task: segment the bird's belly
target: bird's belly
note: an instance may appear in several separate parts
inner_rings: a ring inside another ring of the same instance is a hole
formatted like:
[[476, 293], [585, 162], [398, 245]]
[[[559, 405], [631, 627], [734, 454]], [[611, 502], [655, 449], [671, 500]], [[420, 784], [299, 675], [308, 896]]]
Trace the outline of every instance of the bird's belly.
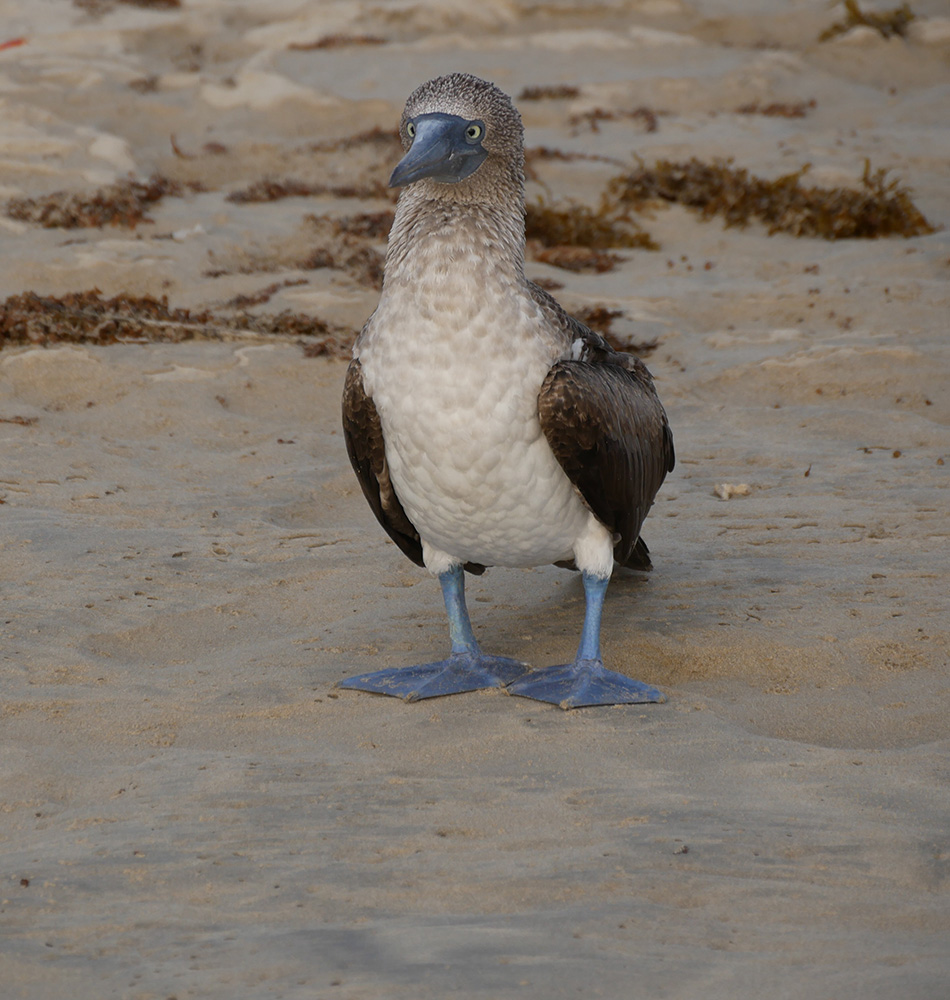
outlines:
[[447, 427], [434, 434], [396, 433], [394, 443], [386, 446], [393, 484], [407, 514], [425, 543], [458, 559], [487, 565], [532, 566], [572, 558], [574, 544], [591, 517], [548, 447], [538, 425], [536, 434], [497, 434], [497, 428], [462, 419], [463, 415], [455, 411], [448, 422], [455, 424], [455, 435]]
[[387, 459], [395, 492], [425, 544], [461, 561], [504, 566], [535, 566], [573, 557], [573, 545], [592, 517], [553, 454], [542, 431], [537, 412], [537, 393], [551, 363], [547, 358], [526, 354], [522, 359], [509, 356], [495, 370], [487, 357], [473, 367], [471, 356], [464, 366], [443, 355], [438, 365], [426, 364], [422, 357], [392, 359], [387, 378], [373, 393], [385, 435]]

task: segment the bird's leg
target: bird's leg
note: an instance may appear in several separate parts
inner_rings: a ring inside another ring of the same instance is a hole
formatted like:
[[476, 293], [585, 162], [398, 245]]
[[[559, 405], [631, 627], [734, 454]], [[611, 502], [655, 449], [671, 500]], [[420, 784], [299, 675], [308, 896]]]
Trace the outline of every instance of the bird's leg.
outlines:
[[466, 604], [464, 588], [464, 573], [461, 567], [456, 567], [438, 576], [441, 587], [447, 615], [452, 654], [467, 654], [477, 655], [481, 652], [473, 632]]
[[583, 572], [582, 577], [585, 593], [585, 615], [580, 642], [575, 660], [579, 662], [586, 661], [601, 661], [600, 632], [602, 614], [609, 578], [601, 578]]
[[492, 687], [502, 687], [526, 673], [527, 665], [512, 659], [483, 654], [472, 631], [464, 594], [464, 574], [461, 566], [456, 566], [439, 576], [448, 619], [452, 653], [444, 660], [413, 666], [389, 669], [361, 675], [339, 682], [339, 687], [382, 693], [412, 701]]
[[596, 705], [658, 703], [666, 700], [664, 695], [656, 689], [603, 667], [600, 647], [600, 628], [603, 605], [609, 579], [584, 572], [583, 579], [586, 601], [585, 618], [577, 654], [573, 663], [554, 666], [534, 671], [508, 685], [508, 693], [558, 705], [564, 709]]

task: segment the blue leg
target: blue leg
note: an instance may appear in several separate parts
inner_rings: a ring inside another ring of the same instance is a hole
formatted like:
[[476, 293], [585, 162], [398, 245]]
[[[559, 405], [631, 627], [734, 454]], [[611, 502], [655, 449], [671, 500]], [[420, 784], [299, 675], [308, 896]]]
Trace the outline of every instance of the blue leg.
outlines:
[[665, 702], [665, 696], [656, 689], [615, 672], [607, 670], [603, 665], [600, 647], [600, 625], [604, 599], [609, 579], [583, 573], [586, 602], [585, 619], [578, 651], [573, 663], [554, 666], [534, 671], [508, 685], [508, 693], [558, 705], [564, 709], [597, 705], [652, 703]]
[[439, 576], [448, 617], [451, 653], [445, 660], [413, 666], [389, 669], [360, 675], [340, 682], [337, 686], [385, 694], [411, 701], [492, 687], [503, 687], [528, 671], [526, 665], [513, 659], [485, 655], [481, 651], [473, 633], [465, 602], [463, 569], [459, 566]]

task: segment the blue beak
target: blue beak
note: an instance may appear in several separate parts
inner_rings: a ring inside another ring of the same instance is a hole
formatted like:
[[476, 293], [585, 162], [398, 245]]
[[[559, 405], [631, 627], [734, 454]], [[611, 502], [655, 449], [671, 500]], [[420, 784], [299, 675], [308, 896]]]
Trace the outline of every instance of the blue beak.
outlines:
[[[391, 187], [405, 186], [427, 177], [441, 183], [456, 183], [471, 175], [488, 155], [481, 142], [485, 132], [484, 125], [457, 116], [439, 113], [419, 115], [410, 122], [415, 131], [411, 147], [393, 171], [389, 183]], [[474, 138], [468, 133], [478, 131]]]

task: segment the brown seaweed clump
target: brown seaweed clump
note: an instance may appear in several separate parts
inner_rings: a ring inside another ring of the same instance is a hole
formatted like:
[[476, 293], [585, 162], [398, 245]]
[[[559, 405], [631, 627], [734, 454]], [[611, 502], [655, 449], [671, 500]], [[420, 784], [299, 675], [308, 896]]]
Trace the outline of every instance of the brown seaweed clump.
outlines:
[[186, 188], [193, 191], [202, 189], [198, 182], [186, 185], [155, 174], [145, 182], [128, 179], [112, 184], [89, 195], [73, 194], [63, 191], [35, 198], [23, 197], [10, 199], [5, 206], [5, 213], [12, 218], [50, 228], [81, 228], [102, 227], [106, 225], [134, 227], [140, 223], [153, 221], [146, 215], [147, 208], [167, 196], [181, 196]]
[[337, 234], [345, 234], [371, 240], [385, 240], [390, 232], [396, 214], [390, 210], [380, 212], [366, 213], [358, 213], [333, 220], [332, 227]]
[[73, 0], [74, 6], [84, 10], [91, 15], [100, 16], [111, 11], [121, 4], [157, 10], [175, 10], [181, 8], [181, 0]]
[[571, 314], [592, 330], [609, 339], [613, 321], [623, 315], [623, 310], [613, 309], [601, 304], [595, 304], [571, 310]]
[[329, 324], [317, 318], [285, 311], [275, 315], [256, 316], [243, 311], [232, 316], [217, 314], [210, 310], [191, 311], [187, 309], [171, 308], [166, 297], [120, 295], [105, 299], [97, 288], [56, 297], [27, 292], [7, 298], [0, 306], [0, 347], [10, 344], [31, 344], [43, 346], [58, 343], [88, 343], [103, 345], [124, 342], [178, 342], [196, 339], [228, 340], [255, 334], [261, 336], [306, 337], [308, 351], [343, 356], [351, 349], [356, 331]]
[[212, 315], [205, 311], [194, 313], [184, 309], [169, 309], [166, 296], [159, 300], [149, 296], [138, 297], [122, 294], [110, 299], [103, 299], [98, 289], [89, 291], [70, 293], [62, 297], [42, 296], [29, 292], [9, 297], [0, 306], [0, 346], [9, 343], [27, 343], [45, 346], [55, 343], [86, 343], [110, 344], [126, 340], [192, 340], [192, 329], [209, 324]]
[[571, 314], [591, 329], [603, 336], [614, 349], [621, 352], [632, 353], [640, 357], [646, 357], [658, 348], [659, 341], [655, 338], [649, 341], [635, 342], [618, 338], [612, 331], [612, 324], [614, 320], [624, 315], [622, 310], [613, 309], [601, 304], [595, 304], [571, 310]]
[[227, 308], [244, 309], [268, 302], [274, 295], [286, 288], [307, 284], [307, 279], [301, 278], [297, 279], [288, 279], [273, 283], [251, 294], [239, 294], [226, 303]]
[[789, 102], [776, 102], [762, 106], [757, 102], [742, 105], [736, 109], [736, 113], [750, 115], [757, 114], [770, 117], [797, 118], [803, 118], [818, 105], [814, 98], [807, 101]]
[[349, 149], [359, 146], [372, 145], [385, 147], [390, 146], [399, 151], [401, 156], [402, 147], [398, 129], [384, 129], [377, 126], [359, 133], [332, 140], [312, 143], [309, 148], [316, 152], [332, 152]]
[[578, 86], [568, 85], [539, 85], [524, 87], [516, 100], [521, 101], [532, 101], [551, 100], [572, 99], [577, 97], [580, 92]]
[[304, 218], [323, 238], [324, 242], [305, 258], [298, 266], [307, 270], [325, 268], [345, 271], [360, 284], [381, 289], [385, 259], [384, 255], [374, 248], [370, 243], [385, 239], [392, 225], [394, 214], [391, 210], [375, 213], [358, 213], [340, 218], [325, 216], [308, 215]]
[[570, 202], [563, 206], [553, 207], [540, 200], [526, 205], [526, 239], [540, 241], [544, 246], [571, 245], [600, 249], [623, 247], [649, 249], [658, 249], [649, 234], [642, 230], [625, 212], [605, 203], [598, 209]]
[[877, 31], [886, 39], [894, 36], [906, 37], [908, 25], [917, 17], [906, 2], [899, 7], [879, 13], [866, 13], [861, 10], [855, 0], [843, 0], [846, 15], [844, 21], [835, 23], [819, 35], [819, 42], [826, 41], [845, 33], [854, 27], [861, 26], [869, 27]]
[[605, 201], [599, 209], [573, 203], [557, 207], [539, 201], [526, 205], [526, 238], [530, 252], [535, 260], [573, 271], [591, 270], [601, 272], [613, 269], [623, 259], [608, 251], [614, 248], [635, 248], [656, 250], [658, 246], [649, 234], [640, 228], [623, 209], [619, 210]]
[[533, 260], [569, 271], [578, 272], [590, 271], [601, 273], [613, 270], [617, 265], [623, 262], [623, 258], [614, 253], [582, 246], [562, 245], [546, 248], [531, 248]]
[[936, 231], [911, 200], [910, 192], [896, 180], [888, 180], [888, 169], [873, 170], [866, 160], [860, 189], [805, 187], [800, 183], [809, 166], [771, 181], [756, 177], [743, 168], [731, 167], [731, 160], [706, 163], [694, 158], [683, 164], [660, 160], [652, 168], [642, 167], [632, 174], [612, 180], [607, 190], [621, 201], [635, 206], [654, 199], [677, 203], [700, 211], [704, 218], [723, 215], [727, 226], [746, 226], [752, 219], [765, 223], [770, 234], [782, 232], [798, 236], [819, 237], [831, 240], [851, 238], [876, 238], [895, 234], [907, 237], [929, 234]]
[[290, 43], [289, 50], [296, 51], [306, 51], [341, 48], [359, 46], [371, 46], [382, 45], [386, 43], [386, 39], [378, 36], [366, 35], [331, 34], [320, 38], [315, 41], [306, 43]]
[[576, 151], [567, 151], [545, 146], [526, 148], [525, 153], [526, 174], [532, 179], [534, 164], [539, 161], [557, 161], [566, 162], [585, 161], [600, 162], [623, 165], [624, 161], [618, 158], [600, 154], [587, 153]]
[[246, 188], [234, 191], [227, 195], [226, 200], [238, 204], [271, 202], [292, 197], [317, 197], [329, 195], [335, 197], [365, 199], [379, 198], [392, 200], [393, 196], [388, 187], [381, 182], [362, 184], [338, 185], [314, 184], [293, 179], [279, 180], [264, 178], [253, 183]]
[[573, 115], [568, 119], [568, 123], [573, 129], [584, 125], [594, 132], [599, 132], [599, 123], [606, 121], [631, 120], [638, 120], [642, 122], [646, 132], [655, 132], [658, 127], [658, 114], [650, 109], [642, 106], [631, 110], [616, 110], [597, 108]]

